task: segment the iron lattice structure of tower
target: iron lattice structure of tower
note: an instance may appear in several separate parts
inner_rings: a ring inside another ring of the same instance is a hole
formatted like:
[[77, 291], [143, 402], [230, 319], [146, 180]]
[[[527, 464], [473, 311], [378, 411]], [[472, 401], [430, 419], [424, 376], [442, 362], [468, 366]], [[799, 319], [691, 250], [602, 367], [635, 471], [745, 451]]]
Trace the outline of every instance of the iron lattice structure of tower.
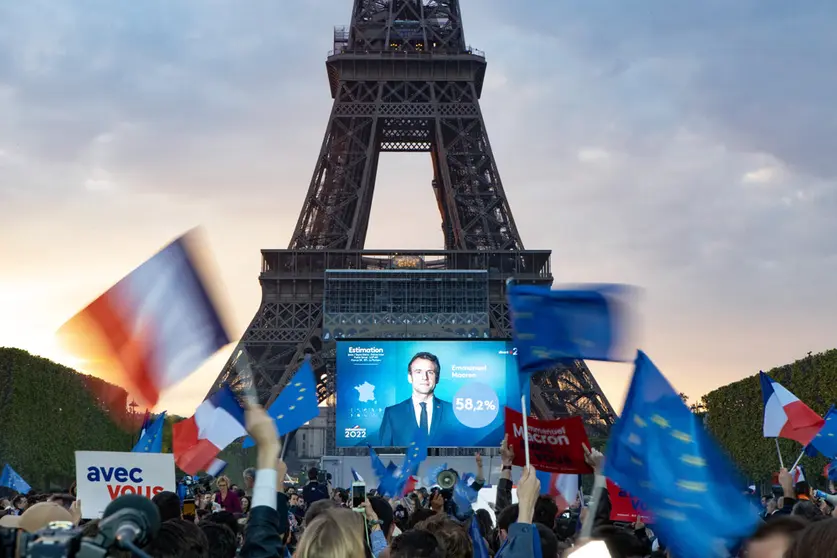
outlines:
[[[334, 29], [334, 48], [325, 62], [334, 104], [310, 186], [288, 250], [262, 250], [261, 306], [239, 343], [253, 362], [255, 388], [263, 402], [274, 398], [309, 354], [319, 379], [319, 400], [334, 402], [335, 383], [334, 352], [336, 337], [475, 337], [510, 338], [511, 331], [505, 293], [506, 281], [551, 285], [550, 251], [525, 250], [510, 210], [491, 149], [479, 103], [486, 69], [484, 54], [466, 45], [458, 0], [355, 0], [350, 27]], [[429, 152], [434, 173], [432, 184], [441, 215], [445, 251], [364, 250], [379, 159], [381, 152]], [[582, 414], [592, 436], [605, 435], [616, 415], [583, 361], [573, 365], [545, 371], [532, 378], [532, 409], [538, 417]], [[234, 386], [241, 381], [232, 357], [220, 374], [213, 390], [226, 381]], [[332, 408], [327, 452], [336, 453]], [[448, 287], [420, 287], [421, 282], [434, 276]], [[433, 300], [449, 301], [434, 308]]]

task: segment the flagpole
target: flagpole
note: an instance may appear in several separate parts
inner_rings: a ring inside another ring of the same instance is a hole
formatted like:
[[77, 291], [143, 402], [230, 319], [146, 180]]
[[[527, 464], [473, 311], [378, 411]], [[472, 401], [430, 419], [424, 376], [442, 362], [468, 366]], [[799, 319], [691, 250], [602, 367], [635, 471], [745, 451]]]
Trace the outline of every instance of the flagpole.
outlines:
[[803, 449], [799, 456], [794, 463], [794, 464], [789, 471], [793, 471], [797, 466], [801, 460], [805, 453], [805, 448], [803, 448]]
[[526, 406], [526, 400], [525, 395], [521, 395], [521, 402], [522, 414], [524, 437], [524, 444], [525, 462], [527, 471], [530, 465], [530, 452], [528, 438], [528, 414]]
[[283, 438], [280, 456], [278, 459], [283, 460], [285, 455], [290, 433], [287, 433]]
[[782, 455], [779, 446], [778, 442], [778, 438], [774, 438], [774, 439], [776, 446], [777, 452], [779, 459], [780, 464], [780, 468], [784, 468], [784, 465]]
[[[524, 436], [524, 442], [525, 464], [528, 471], [530, 464], [530, 451], [528, 437], [528, 414], [525, 393], [521, 393], [521, 405]], [[515, 281], [514, 277], [509, 277], [506, 281], [506, 290], [510, 289], [514, 285]]]

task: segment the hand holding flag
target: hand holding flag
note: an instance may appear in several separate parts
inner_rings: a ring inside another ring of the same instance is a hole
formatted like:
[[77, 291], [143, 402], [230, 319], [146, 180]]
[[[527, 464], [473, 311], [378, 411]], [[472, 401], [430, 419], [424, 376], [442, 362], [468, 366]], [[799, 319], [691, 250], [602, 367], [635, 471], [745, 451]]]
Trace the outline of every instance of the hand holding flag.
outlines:
[[261, 405], [248, 402], [245, 414], [245, 422], [247, 431], [261, 449], [271, 450], [265, 453], [270, 455], [268, 465], [264, 466], [260, 463], [258, 468], [273, 468], [276, 464], [276, 460], [279, 456], [281, 449], [281, 443], [278, 437], [275, 421], [265, 410]]
[[809, 444], [825, 423], [826, 421], [780, 384], [764, 373], [760, 372], [760, 381], [763, 395], [764, 407], [764, 422], [763, 429], [764, 437], [785, 438], [797, 441], [803, 445]]

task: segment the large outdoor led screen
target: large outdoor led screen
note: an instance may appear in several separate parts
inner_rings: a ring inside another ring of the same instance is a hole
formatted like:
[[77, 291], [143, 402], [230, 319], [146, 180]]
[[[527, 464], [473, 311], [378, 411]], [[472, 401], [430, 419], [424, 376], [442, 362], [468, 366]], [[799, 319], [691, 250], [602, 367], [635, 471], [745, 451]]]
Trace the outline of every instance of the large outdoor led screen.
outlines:
[[[492, 447], [500, 445], [504, 434], [504, 405], [520, 411], [521, 397], [515, 350], [509, 340], [412, 340], [342, 340], [337, 342], [336, 369], [336, 408], [337, 446], [344, 447], [369, 445], [391, 447], [407, 447], [418, 429], [422, 424], [428, 431], [431, 447]], [[528, 398], [528, 380], [523, 387]]]

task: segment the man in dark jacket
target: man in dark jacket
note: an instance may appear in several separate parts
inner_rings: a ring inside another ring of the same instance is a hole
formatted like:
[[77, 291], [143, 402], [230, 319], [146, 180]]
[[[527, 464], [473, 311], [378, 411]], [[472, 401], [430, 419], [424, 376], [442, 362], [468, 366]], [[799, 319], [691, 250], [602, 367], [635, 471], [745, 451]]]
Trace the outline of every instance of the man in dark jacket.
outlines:
[[302, 491], [303, 499], [307, 507], [309, 507], [315, 502], [329, 498], [328, 490], [327, 486], [319, 483], [317, 478], [319, 471], [316, 467], [312, 467], [308, 473], [309, 482], [303, 487]]

